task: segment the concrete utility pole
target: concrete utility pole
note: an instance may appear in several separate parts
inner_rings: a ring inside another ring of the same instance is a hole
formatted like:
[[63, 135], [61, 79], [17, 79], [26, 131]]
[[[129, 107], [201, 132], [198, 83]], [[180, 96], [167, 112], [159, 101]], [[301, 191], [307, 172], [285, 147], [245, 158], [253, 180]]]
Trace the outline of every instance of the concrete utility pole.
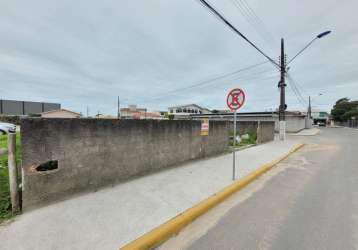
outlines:
[[120, 116], [120, 100], [118, 95], [117, 106], [117, 117], [119, 120]]
[[14, 133], [8, 133], [8, 162], [9, 180], [10, 192], [11, 200], [12, 212], [15, 213], [20, 211], [19, 194], [18, 187], [18, 183], [17, 178], [18, 180], [16, 161], [16, 134]]
[[307, 111], [308, 115], [308, 118], [311, 119], [312, 118], [311, 111], [311, 96], [309, 96], [309, 100], [308, 113]]
[[286, 59], [284, 51], [284, 40], [282, 37], [281, 42], [281, 46], [280, 67], [280, 81], [278, 85], [280, 89], [280, 96], [279, 117], [279, 136], [280, 140], [285, 140], [285, 130], [286, 126], [285, 117], [285, 111], [287, 107], [287, 106], [285, 102], [285, 87], [287, 86], [285, 83], [286, 63]]

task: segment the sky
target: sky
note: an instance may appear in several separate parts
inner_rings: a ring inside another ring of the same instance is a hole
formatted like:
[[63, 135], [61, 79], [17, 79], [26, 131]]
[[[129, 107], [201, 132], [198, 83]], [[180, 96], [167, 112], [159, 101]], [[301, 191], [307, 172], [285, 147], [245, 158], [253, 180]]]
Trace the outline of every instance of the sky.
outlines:
[[[0, 98], [5, 99], [62, 103], [62, 107], [85, 114], [88, 106], [89, 114], [117, 114], [117, 95], [122, 107], [133, 104], [152, 110], [166, 110], [170, 106], [193, 103], [212, 109], [226, 109], [226, 94], [231, 88], [241, 87], [246, 94], [246, 101], [240, 112], [274, 110], [278, 107], [279, 95], [277, 85], [279, 78], [279, 71], [259, 53], [214, 16], [196, 0], [104, 0], [100, 1], [82, 0], [31, 0], [0, 0]], [[318, 34], [327, 30], [332, 30], [331, 34], [316, 41], [289, 65], [290, 79], [287, 88], [287, 104], [289, 110], [306, 110], [309, 94], [312, 98], [313, 109], [329, 110], [338, 98], [358, 99], [358, 18], [356, 13], [358, 0], [273, 0], [269, 1], [249, 0], [208, 0], [211, 4], [253, 42], [274, 60], [278, 60], [280, 49], [280, 39], [284, 38], [288, 62], [302, 48]], [[302, 98], [291, 89], [298, 89]]]

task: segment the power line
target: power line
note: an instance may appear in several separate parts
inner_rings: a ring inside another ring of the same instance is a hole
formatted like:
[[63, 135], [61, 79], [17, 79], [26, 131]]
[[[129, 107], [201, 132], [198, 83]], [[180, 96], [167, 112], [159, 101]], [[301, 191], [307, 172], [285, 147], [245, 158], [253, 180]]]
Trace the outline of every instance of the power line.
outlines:
[[265, 64], [269, 62], [270, 61], [264, 61], [266, 62], [262, 62], [248, 66], [244, 68], [239, 69], [232, 72], [227, 73], [223, 75], [217, 76], [213, 78], [204, 80], [202, 81], [191, 84], [184, 87], [179, 88], [168, 91], [160, 94], [159, 96], [150, 98], [148, 99], [159, 99], [171, 94], [185, 90], [187, 90], [199, 87], [204, 86], [208, 84], [225, 78], [236, 75], [236, 74], [247, 71], [254, 68], [258, 67]]
[[294, 80], [290, 74], [287, 74], [287, 77], [292, 81], [296, 84], [295, 85], [299, 87], [299, 90], [300, 88], [302, 92], [303, 92], [308, 96], [311, 94], [307, 93], [309, 92], [305, 90], [302, 85], [298, 83], [298, 82]]
[[225, 18], [224, 18], [222, 14], [221, 14], [216, 10], [205, 0], [197, 0], [199, 1], [214, 14], [221, 20], [232, 30], [241, 37], [253, 47], [260, 53], [265, 57], [272, 63], [277, 66], [279, 66], [273, 59], [266, 54], [252, 42], [236, 28]]
[[245, 19], [255, 30], [263, 39], [273, 47], [274, 41], [273, 35], [269, 32], [265, 25], [255, 12], [245, 0], [231, 0], [234, 5], [239, 11]]
[[302, 105], [302, 106], [306, 107], [307, 106], [307, 102], [303, 97], [296, 85], [292, 78], [290, 77], [288, 77], [290, 88], [291, 88], [297, 99]]
[[294, 88], [293, 85], [290, 84], [290, 81], [289, 84], [289, 85], [296, 98], [300, 104], [304, 107], [306, 107], [306, 105], [300, 98], [298, 94]]
[[[278, 75], [277, 74], [272, 76], [262, 78], [262, 76], [254, 75], [256, 76], [245, 78], [247, 77], [240, 76], [236, 78], [230, 79], [230, 81], [238, 80], [240, 80], [238, 79], [247, 81], [250, 80], [258, 80], [256, 79], [262, 80], [266, 80], [274, 78], [277, 78]], [[147, 99], [142, 99], [143, 102], [153, 102], [160, 99], [170, 96], [177, 96], [182, 97], [185, 95], [175, 92], [173, 93], [169, 93], [165, 95], [160, 96]], [[218, 82], [214, 82], [209, 85], [211, 87], [212, 87], [218, 84]], [[262, 72], [257, 72], [260, 73], [264, 73], [269, 72], [266, 70]], [[205, 86], [198, 86], [195, 88], [202, 88]], [[208, 84], [204, 87], [208, 88]], [[270, 70], [268, 71], [273, 71], [271, 70]]]
[[242, 0], [242, 1], [246, 6], [249, 11], [249, 13], [250, 11], [255, 18], [256, 16], [257, 21], [262, 25], [263, 29], [268, 35], [272, 41], [272, 42], [276, 42], [275, 41], [274, 35], [267, 29], [267, 27], [260, 17], [256, 14], [254, 10], [250, 7], [249, 3], [245, 0]]

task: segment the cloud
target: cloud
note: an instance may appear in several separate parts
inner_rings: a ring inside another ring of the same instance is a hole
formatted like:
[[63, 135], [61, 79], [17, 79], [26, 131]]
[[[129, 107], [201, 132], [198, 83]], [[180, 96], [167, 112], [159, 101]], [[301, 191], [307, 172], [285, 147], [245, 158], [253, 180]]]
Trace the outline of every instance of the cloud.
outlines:
[[[0, 79], [3, 91], [2, 99], [60, 102], [64, 107], [85, 113], [87, 105], [92, 112], [116, 113], [117, 95], [122, 101], [123, 105], [138, 104], [153, 110], [162, 110], [175, 104], [194, 103], [213, 108], [225, 108], [225, 94], [231, 87], [243, 87], [248, 97], [244, 111], [256, 111], [274, 109], [278, 106], [277, 70], [269, 64], [196, 88], [165, 94], [170, 91], [264, 61], [263, 57], [214, 17], [195, 0], [149, 0], [61, 1], [47, 0], [23, 1], [17, 0], [9, 1], [1, 0], [0, 5]], [[275, 39], [272, 44], [266, 42], [266, 34], [258, 34], [254, 28], [230, 1], [209, 1], [252, 40], [274, 58], [278, 59], [280, 38], [285, 37], [288, 59], [321, 31], [332, 29], [333, 33], [326, 38], [319, 40], [292, 63], [290, 73], [303, 90], [304, 97], [324, 93], [319, 99], [319, 107], [327, 109], [338, 99], [345, 96], [358, 100], [357, 47], [357, 25], [347, 25], [358, 22], [354, 11], [358, 6], [355, 0], [344, 1], [322, 0], [313, 1], [304, 0], [297, 2], [278, 0], [262, 2], [257, 0], [247, 1]], [[291, 90], [287, 87], [287, 100], [289, 109], [304, 109]]]

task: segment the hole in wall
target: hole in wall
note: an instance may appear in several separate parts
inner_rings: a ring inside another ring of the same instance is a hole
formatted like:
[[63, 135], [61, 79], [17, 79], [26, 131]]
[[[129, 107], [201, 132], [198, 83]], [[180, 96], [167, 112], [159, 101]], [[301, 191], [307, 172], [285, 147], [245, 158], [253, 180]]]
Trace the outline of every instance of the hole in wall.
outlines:
[[42, 172], [46, 171], [50, 171], [53, 170], [58, 169], [58, 161], [56, 160], [51, 160], [49, 161], [48, 161], [44, 163], [43, 163], [36, 167], [36, 171]]

